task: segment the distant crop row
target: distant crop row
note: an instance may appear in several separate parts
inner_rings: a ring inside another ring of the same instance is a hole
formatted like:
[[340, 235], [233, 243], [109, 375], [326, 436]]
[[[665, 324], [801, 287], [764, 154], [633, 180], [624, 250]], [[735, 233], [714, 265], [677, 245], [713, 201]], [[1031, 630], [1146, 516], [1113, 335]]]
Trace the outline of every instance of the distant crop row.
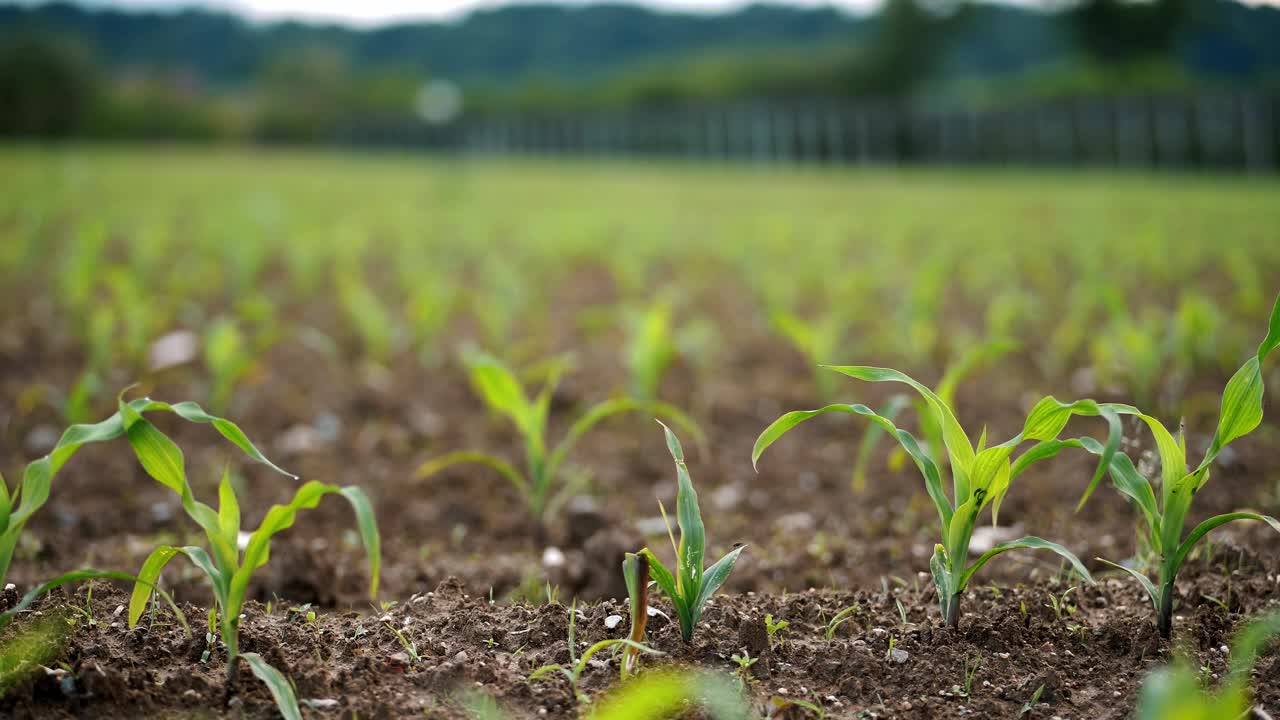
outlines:
[[[691, 169], [631, 170], [480, 164], [398, 163], [281, 155], [260, 163], [240, 156], [89, 152], [72, 156], [6, 149], [0, 181], [10, 191], [0, 201], [0, 274], [7, 299], [38, 298], [21, 316], [60, 329], [59, 346], [75, 348], [78, 375], [49, 386], [41, 399], [71, 422], [87, 422], [108, 407], [115, 388], [155, 369], [154, 343], [177, 329], [198, 334], [197, 366], [212, 412], [224, 412], [262, 377], [263, 362], [277, 347], [301, 345], [335, 363], [382, 366], [414, 357], [431, 370], [452, 358], [451, 347], [468, 341], [517, 366], [563, 351], [566, 331], [578, 347], [615, 347], [628, 395], [654, 400], [670, 367], [681, 364], [703, 379], [742, 352], [741, 338], [763, 334], [812, 365], [854, 355], [915, 372], [983, 367], [973, 356], [1016, 353], [1029, 376], [1057, 379], [1071, 372], [1080, 386], [1113, 392], [1153, 411], [1179, 412], [1175, 398], [1198, 404], [1193, 378], [1229, 373], [1251, 340], [1238, 328], [1267, 308], [1269, 278], [1280, 271], [1279, 215], [1268, 187], [1169, 179], [1149, 186], [1114, 178], [1102, 191], [1083, 181], [1037, 177], [1035, 183], [967, 176], [913, 178], [910, 193], [895, 175], [738, 175]], [[812, 380], [824, 398], [834, 393], [836, 376], [822, 370]]]

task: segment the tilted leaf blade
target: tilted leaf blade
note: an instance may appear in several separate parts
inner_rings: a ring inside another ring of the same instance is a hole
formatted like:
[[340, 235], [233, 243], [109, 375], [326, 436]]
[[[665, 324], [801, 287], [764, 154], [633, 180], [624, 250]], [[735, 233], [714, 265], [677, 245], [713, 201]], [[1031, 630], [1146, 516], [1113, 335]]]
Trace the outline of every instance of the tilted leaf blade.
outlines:
[[238, 656], [247, 662], [253, 674], [267, 686], [275, 702], [278, 709], [285, 720], [303, 720], [292, 686], [282, 673], [270, 665], [257, 653], [245, 652]]
[[1246, 511], [1239, 511], [1219, 515], [1209, 518], [1198, 525], [1192, 530], [1178, 547], [1174, 561], [1174, 568], [1180, 567], [1196, 544], [1211, 531], [1226, 523], [1238, 520], [1262, 521], [1280, 533], [1280, 521], [1274, 517]]
[[1059, 544], [1033, 536], [1029, 536], [998, 544], [981, 556], [961, 574], [956, 585], [957, 592], [962, 592], [967, 586], [974, 574], [979, 570], [990, 560], [1000, 554], [1016, 549], [1026, 549], [1045, 550], [1055, 553], [1068, 561], [1076, 573], [1088, 582], [1093, 583], [1093, 578], [1077, 556]]
[[720, 588], [728, 579], [739, 556], [747, 546], [743, 545], [735, 548], [725, 555], [708, 569], [703, 578], [703, 584], [695, 604], [694, 613], [695, 622], [700, 615], [706, 603]]

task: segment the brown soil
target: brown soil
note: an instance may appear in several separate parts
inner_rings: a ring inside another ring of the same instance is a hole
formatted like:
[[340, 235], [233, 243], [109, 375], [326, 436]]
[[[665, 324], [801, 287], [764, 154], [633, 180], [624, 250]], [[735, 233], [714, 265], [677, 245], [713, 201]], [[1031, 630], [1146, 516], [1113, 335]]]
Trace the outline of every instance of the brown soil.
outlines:
[[[411, 478], [420, 462], [452, 449], [484, 449], [519, 463], [520, 441], [503, 421], [485, 413], [454, 362], [428, 368], [407, 352], [386, 369], [368, 370], [349, 347], [329, 358], [294, 341], [273, 347], [227, 412], [275, 461], [307, 478], [363, 486], [376, 501], [386, 554], [381, 599], [399, 601], [386, 615], [416, 643], [422, 661], [404, 663], [401, 646], [363, 594], [365, 573], [349, 512], [340, 501], [327, 501], [280, 538], [253, 591], [241, 643], [287, 670], [302, 698], [338, 701], [333, 708], [303, 710], [310, 717], [458, 717], [457, 691], [478, 686], [499, 698], [516, 717], [573, 717], [573, 696], [562, 682], [526, 683], [535, 666], [567, 660], [567, 608], [537, 602], [547, 582], [580, 603], [579, 638], [589, 642], [627, 630], [606, 631], [603, 618], [624, 612], [621, 553], [647, 545], [666, 550], [665, 532], [654, 530], [658, 500], [674, 504], [674, 473], [659, 431], [644, 417], [616, 418], [582, 441], [571, 460], [592, 471], [593, 490], [544, 528], [529, 519], [511, 488], [482, 469], [459, 469], [422, 483]], [[661, 396], [692, 411], [710, 439], [702, 452], [685, 439], [714, 558], [739, 541], [750, 545], [689, 647], [661, 617], [650, 623], [650, 641], [667, 656], [648, 664], [692, 663], [733, 672], [735, 652], [762, 655], [748, 684], [760, 709], [772, 695], [817, 701], [835, 717], [1016, 717], [1042, 683], [1041, 704], [1023, 717], [1125, 717], [1145, 672], [1171, 655], [1154, 636], [1148, 604], [1131, 581], [1105, 575], [1070, 594], [1079, 611], [1059, 619], [1046, 603], [1076, 582], [1061, 580], [1053, 555], [1011, 553], [990, 564], [966, 598], [960, 632], [941, 630], [927, 568], [937, 521], [913, 468], [888, 469], [889, 444], [882, 444], [863, 492], [851, 492], [848, 475], [862, 426], [849, 417], [815, 419], [769, 450], [756, 474], [750, 465], [750, 448], [760, 430], [784, 410], [819, 406], [805, 362], [758, 327], [728, 320], [755, 316], [745, 292], [729, 288], [708, 302], [733, 333], [712, 373], [677, 365], [666, 380]], [[267, 691], [244, 671], [228, 707], [223, 662], [171, 625], [128, 631], [115, 611], [128, 597], [98, 582], [92, 596], [93, 625], [78, 613], [45, 672], [28, 679], [0, 701], [0, 713], [17, 717], [271, 716]], [[49, 503], [34, 520], [9, 576], [21, 589], [82, 564], [134, 571], [156, 543], [199, 542], [172, 493], [147, 478], [126, 447], [119, 444], [86, 448], [56, 478]], [[1212, 673], [1226, 666], [1221, 647], [1243, 619], [1280, 601], [1274, 533], [1242, 524], [1221, 530], [1181, 581], [1178, 636]], [[44, 320], [35, 304], [0, 321], [0, 465], [10, 477], [39, 453], [38, 435], [63, 424], [32, 387], [68, 388], [83, 360], [68, 338]], [[1084, 558], [1122, 559], [1134, 554], [1134, 515], [1117, 494], [1103, 488], [1080, 514], [1071, 512], [1092, 470], [1089, 457], [1065, 454], [1020, 478], [1001, 510], [1001, 525], [1062, 542]], [[552, 438], [558, 437], [580, 409], [624, 385], [613, 334], [585, 337], [571, 328], [578, 309], [611, 299], [611, 290], [587, 272], [568, 298], [556, 299], [545, 352], [576, 348], [578, 367], [555, 396]], [[1000, 438], [1016, 432], [1024, 409], [1041, 394], [1078, 397], [1065, 378], [1043, 377], [1033, 356], [1023, 352], [961, 385], [960, 420]], [[1246, 506], [1276, 513], [1280, 495], [1274, 427], [1238, 442], [1197, 501], [1193, 519]], [[197, 493], [210, 498], [229, 450], [209, 428], [156, 418], [183, 448]], [[245, 527], [253, 527], [271, 503], [285, 501], [295, 484], [258, 467], [243, 465]], [[187, 365], [146, 380], [145, 393], [164, 400], [199, 399], [208, 393], [201, 368]], [[198, 577], [176, 562], [164, 577], [198, 625], [211, 599]], [[1280, 662], [1265, 659], [1255, 682], [1262, 707], [1280, 713]], [[837, 398], [878, 406], [895, 389], [847, 381]], [[757, 627], [766, 612], [792, 623], [776, 651], [759, 646]], [[66, 611], [60, 595], [21, 617], [20, 628]], [[823, 620], [856, 603], [862, 610], [828, 642]], [[588, 671], [584, 688], [593, 694], [610, 686], [617, 673], [612, 665]], [[337, 321], [328, 307], [306, 307], [294, 319], [332, 329]], [[1212, 418], [1188, 413], [1193, 447], [1212, 430]], [[320, 612], [315, 624], [290, 617], [289, 608], [307, 602]], [[960, 689], [966, 661], [980, 663], [968, 697]], [[927, 382], [937, 378], [936, 366], [904, 368]], [[440, 345], [453, 348], [468, 332], [459, 324]], [[1101, 426], [1074, 422], [1069, 431], [1100, 435]], [[332, 439], [314, 431], [335, 419], [341, 428]], [[560, 550], [564, 562], [543, 566], [548, 546]], [[885, 660], [890, 636], [906, 660]], [[1196, 387], [1218, 389], [1226, 377], [1207, 376]], [[848, 360], [887, 365], [894, 359], [871, 356]], [[107, 382], [121, 388], [133, 379], [123, 372]], [[84, 587], [65, 601], [85, 607]]]

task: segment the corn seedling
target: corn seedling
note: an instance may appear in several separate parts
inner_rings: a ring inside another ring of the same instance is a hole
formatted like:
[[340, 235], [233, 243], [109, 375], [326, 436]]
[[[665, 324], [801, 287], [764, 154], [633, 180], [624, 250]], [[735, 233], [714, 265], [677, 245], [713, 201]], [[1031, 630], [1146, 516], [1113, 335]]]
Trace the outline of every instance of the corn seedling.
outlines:
[[623, 350], [623, 360], [630, 379], [629, 386], [630, 396], [641, 402], [652, 402], [657, 400], [657, 393], [663, 376], [677, 357], [678, 351], [673, 335], [672, 319], [673, 307], [669, 300], [659, 299], [646, 306], [629, 312], [625, 318], [626, 338]]
[[771, 711], [779, 713], [778, 717], [791, 717], [790, 710], [796, 708], [811, 713], [820, 720], [827, 717], [826, 711], [819, 705], [810, 701], [794, 698], [789, 698], [775, 695], [768, 698]]
[[775, 620], [771, 614], [766, 614], [765, 619], [765, 627], [770, 650], [775, 650], [783, 646], [785, 642], [781, 632], [790, 625], [789, 621], [781, 620]]
[[[1098, 480], [1120, 443], [1121, 428], [1119, 413], [1131, 411], [1123, 406], [1100, 405], [1088, 399], [1066, 404], [1050, 396], [1039, 401], [1030, 412], [1020, 433], [1002, 444], [987, 447], [985, 429], [974, 448], [949, 405], [933, 391], [904, 374], [893, 369], [859, 366], [828, 366], [831, 370], [854, 378], [874, 382], [899, 382], [912, 387], [925, 401], [941, 436], [940, 444], [947, 452], [953, 484], [953, 494], [949, 498], [942, 485], [942, 472], [932, 450], [921, 446], [915, 437], [864, 405], [833, 404], [813, 411], [793, 411], [782, 416], [761, 433], [753, 450], [753, 465], [773, 442], [803, 421], [824, 413], [837, 412], [863, 416], [897, 439], [916, 464], [924, 478], [927, 491], [938, 513], [944, 542], [936, 544], [930, 564], [943, 615], [949, 627], [958, 627], [960, 600], [972, 577], [993, 557], [1013, 549], [1038, 549], [1051, 551], [1067, 559], [1083, 578], [1092, 579], [1077, 557], [1058, 544], [1030, 536], [996, 545], [973, 562], [968, 562], [970, 538], [979, 516], [988, 505], [992, 505], [992, 523], [997, 521], [999, 507], [1012, 481], [1035, 462], [1053, 457], [1067, 447], [1092, 449], [1103, 457], [1093, 479]], [[1072, 415], [1103, 416], [1111, 427], [1106, 447], [1091, 438], [1057, 439]], [[1025, 440], [1037, 442], [1014, 461], [1010, 456]]]
[[855, 615], [861, 612], [861, 606], [855, 605], [844, 609], [839, 612], [827, 623], [825, 633], [825, 639], [831, 641], [840, 627], [845, 623], [853, 619]]
[[650, 578], [648, 558], [644, 555], [626, 552], [623, 564], [623, 571], [628, 594], [631, 628], [630, 639], [634, 645], [627, 646], [623, 652], [622, 673], [623, 677], [635, 673], [638, 668], [639, 652], [636, 647], [644, 642], [649, 607], [648, 596]]
[[[143, 399], [120, 404], [121, 410], [100, 423], [71, 425], [62, 435], [49, 454], [28, 464], [19, 483], [11, 489], [0, 474], [0, 586], [5, 582], [10, 564], [27, 522], [48, 500], [53, 479], [65, 464], [85, 445], [110, 441], [125, 435], [127, 430], [123, 410], [136, 415], [153, 411], [171, 412], [190, 422], [212, 424], [216, 430], [250, 457], [283, 473], [265, 458], [234, 423], [207, 413], [197, 404], [189, 402], [172, 405]], [[92, 570], [81, 570], [55, 578], [41, 587], [55, 587], [66, 582], [88, 578]], [[134, 579], [131, 575], [122, 579]]]
[[584, 705], [590, 702], [590, 698], [580, 691], [579, 682], [592, 657], [601, 651], [619, 647], [661, 656], [661, 652], [630, 639], [615, 638], [602, 640], [592, 645], [579, 656], [577, 655], [576, 636], [576, 621], [577, 613], [575, 601], [569, 610], [568, 644], [569, 652], [569, 665], [553, 664], [545, 665], [535, 670], [529, 677], [530, 682], [547, 680], [553, 673], [559, 673], [568, 681], [578, 703]]
[[1022, 707], [1019, 713], [1020, 717], [1031, 713], [1039, 703], [1046, 686], [1042, 683], [1036, 689], [1028, 701]]
[[[379, 536], [370, 503], [360, 488], [331, 485], [310, 481], [297, 490], [290, 504], [270, 507], [258, 528], [250, 534], [241, 552], [240, 507], [225, 470], [219, 488], [219, 509], [196, 500], [185, 471], [183, 454], [174, 442], [142, 416], [150, 405], [137, 406], [119, 401], [118, 419], [142, 467], [151, 477], [180, 496], [184, 511], [204, 530], [212, 554], [200, 546], [160, 546], [149, 555], [138, 574], [140, 582], [134, 587], [129, 606], [129, 626], [134, 627], [143, 615], [163, 567], [178, 554], [184, 555], [207, 576], [215, 597], [222, 643], [227, 649], [228, 688], [233, 686], [240, 658], [246, 660], [254, 674], [267, 685], [285, 718], [300, 717], [291, 685], [282, 674], [257, 654], [239, 652], [239, 626], [246, 595], [254, 572], [268, 561], [272, 536], [291, 527], [299, 510], [314, 508], [325, 495], [338, 494], [348, 500], [356, 514], [359, 533], [370, 560], [370, 596], [375, 598], [381, 561]], [[241, 433], [242, 449], [253, 448]]]
[[[676, 466], [678, 482], [677, 501], [677, 523], [680, 530], [680, 541], [677, 545], [668, 520], [667, 528], [676, 557], [676, 575], [672, 574], [648, 548], [639, 553], [647, 557], [651, 574], [659, 587], [674, 604], [685, 643], [692, 640], [694, 630], [707, 602], [726, 581], [745, 546], [741, 545], [732, 550], [710, 567], [704, 570], [705, 528], [700, 512], [697, 495], [685, 462], [683, 450], [675, 434], [663, 424], [667, 445]], [[665, 509], [661, 509], [665, 521], [666, 517]]]
[[[817, 367], [821, 361], [840, 354], [849, 332], [848, 310], [833, 306], [828, 311], [812, 321], [807, 321], [790, 312], [780, 309], [771, 312], [770, 319], [773, 330], [786, 339], [806, 360], [810, 366]], [[829, 398], [835, 391], [834, 378], [826, 373], [816, 372], [813, 377], [819, 396]]]
[[1236, 719], [1248, 717], [1250, 708], [1249, 679], [1257, 659], [1272, 638], [1280, 634], [1280, 612], [1274, 611], [1248, 625], [1236, 636], [1232, 644], [1229, 671], [1221, 687], [1215, 692], [1206, 687], [1200, 674], [1193, 670], [1191, 660], [1181, 656], [1173, 665], [1156, 671], [1146, 679], [1139, 694], [1136, 720], [1205, 720]]
[[972, 662], [966, 655], [962, 675], [962, 685], [960, 686], [961, 694], [966, 697], [971, 696], [973, 682], [981, 665], [981, 657], [972, 658]]
[[751, 668], [758, 662], [759, 658], [752, 658], [745, 648], [741, 654], [733, 653], [729, 659], [737, 665], [735, 673], [736, 680], [739, 691], [745, 690], [754, 680], [751, 673]]
[[254, 358], [237, 323], [230, 319], [224, 318], [213, 322], [204, 334], [203, 343], [204, 362], [211, 376], [210, 406], [217, 412], [223, 412], [228, 408], [236, 385], [253, 366]]
[[1076, 589], [1074, 586], [1069, 588], [1059, 596], [1052, 593], [1047, 594], [1049, 602], [1046, 606], [1053, 610], [1056, 618], [1060, 620], [1067, 616], [1075, 614], [1077, 608], [1068, 601], [1069, 595]]
[[[421, 662], [421, 658], [417, 650], [415, 643], [406, 636], [403, 632], [388, 621], [384, 622], [384, 626], [390, 631], [405, 650], [414, 665]], [[492, 638], [489, 642], [492, 643]]]
[[359, 271], [346, 269], [336, 273], [335, 281], [339, 302], [348, 322], [354, 327], [360, 339], [365, 358], [377, 364], [385, 365], [396, 348], [398, 330], [390, 312]]
[[[1183, 532], [1192, 501], [1208, 480], [1212, 463], [1229, 443], [1250, 433], [1262, 422], [1264, 386], [1261, 367], [1265, 359], [1280, 343], [1280, 297], [1276, 299], [1270, 319], [1268, 333], [1256, 350], [1227, 383], [1222, 396], [1218, 424], [1210, 445], [1200, 463], [1193, 471], [1188, 468], [1185, 432], [1180, 428], [1176, 437], [1156, 418], [1136, 412], [1154, 436], [1161, 467], [1161, 491], [1158, 499], [1150, 481], [1138, 471], [1127, 455], [1118, 452], [1107, 461], [1115, 488], [1140, 508], [1145, 525], [1145, 540], [1159, 559], [1157, 582], [1153, 583], [1145, 574], [1118, 564], [1107, 563], [1130, 574], [1142, 585], [1152, 600], [1160, 633], [1167, 638], [1171, 635], [1176, 576], [1193, 548], [1213, 530], [1226, 523], [1237, 520], [1263, 521], [1280, 532], [1280, 522], [1273, 517], [1245, 511], [1217, 515], [1202, 522], [1184, 537]], [[1100, 480], [1095, 477], [1079, 502], [1082, 507]]]
[[453, 452], [426, 462], [417, 469], [416, 478], [426, 478], [452, 466], [463, 464], [478, 464], [496, 471], [513, 485], [524, 501], [531, 516], [540, 522], [555, 514], [567, 500], [585, 488], [588, 476], [584, 473], [566, 473], [562, 478], [562, 465], [575, 444], [598, 423], [612, 416], [626, 412], [647, 411], [666, 417], [701, 439], [701, 433], [693, 422], [677, 409], [662, 403], [647, 403], [628, 398], [616, 398], [595, 404], [577, 417], [559, 443], [549, 449], [546, 436], [551, 399], [561, 371], [553, 366], [542, 388], [532, 399], [515, 374], [496, 358], [484, 353], [471, 353], [466, 358], [472, 383], [487, 405], [510, 420], [524, 440], [526, 467], [524, 473], [504, 460], [481, 452], [469, 451]]

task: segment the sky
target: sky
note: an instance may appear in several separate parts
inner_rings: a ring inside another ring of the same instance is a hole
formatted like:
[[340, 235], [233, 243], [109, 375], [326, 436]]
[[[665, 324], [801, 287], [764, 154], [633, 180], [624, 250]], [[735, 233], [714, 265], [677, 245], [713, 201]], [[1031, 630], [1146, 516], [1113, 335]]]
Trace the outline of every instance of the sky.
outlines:
[[[354, 3], [350, 0], [83, 0], [84, 4], [144, 9], [168, 9], [192, 5], [229, 10], [259, 21], [290, 19], [337, 22], [354, 25], [367, 26], [406, 20], [455, 18], [477, 8], [510, 4], [511, 0], [362, 0]], [[750, 0], [623, 0], [653, 7], [712, 12], [749, 4]], [[874, 8], [881, 0], [772, 0], [786, 4], [801, 6], [837, 6], [856, 12], [865, 12]], [[1008, 3], [1029, 6], [1047, 6], [1060, 4], [1065, 0], [1003, 0]], [[1280, 7], [1280, 0], [1240, 0], [1253, 5], [1265, 4]], [[549, 0], [561, 4], [588, 4], [593, 0]]]

